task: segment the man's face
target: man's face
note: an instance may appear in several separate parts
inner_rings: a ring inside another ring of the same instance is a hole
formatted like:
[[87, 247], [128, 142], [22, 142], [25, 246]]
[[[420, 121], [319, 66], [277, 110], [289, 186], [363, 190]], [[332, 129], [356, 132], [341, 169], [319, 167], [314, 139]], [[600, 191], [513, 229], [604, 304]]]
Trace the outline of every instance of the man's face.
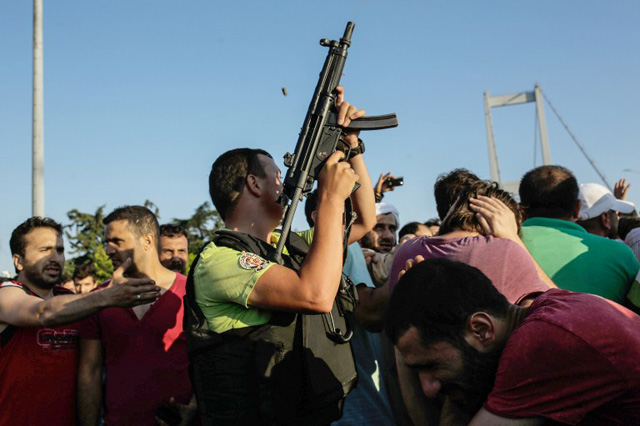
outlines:
[[93, 276], [90, 275], [82, 279], [75, 279], [74, 282], [75, 288], [75, 292], [79, 294], [88, 293], [96, 287], [97, 283]]
[[419, 224], [417, 229], [414, 235], [419, 236], [432, 236], [434, 235], [431, 230], [430, 228], [423, 224]]
[[125, 262], [127, 258], [131, 258], [133, 263], [128, 272], [131, 273], [135, 271], [136, 260], [136, 256], [141, 256], [142, 252], [139, 240], [129, 228], [128, 221], [124, 220], [112, 221], [106, 226], [105, 233], [105, 239], [106, 245], [105, 250], [113, 265], [116, 269]]
[[188, 263], [188, 239], [183, 235], [179, 235], [174, 237], [162, 236], [160, 238], [160, 247], [159, 258], [162, 265], [171, 270], [179, 273], [184, 274]]
[[77, 291], [73, 280], [69, 280], [64, 282], [60, 285], [60, 286], [74, 293], [77, 293]]
[[264, 182], [267, 195], [264, 198], [264, 206], [270, 217], [272, 216], [280, 221], [283, 215], [283, 207], [278, 201], [282, 192], [283, 186], [281, 178], [281, 173], [279, 169], [272, 158], [261, 154], [259, 154], [260, 160], [266, 174], [266, 178], [257, 178]]
[[32, 230], [24, 236], [25, 242], [25, 252], [24, 256], [14, 255], [14, 263], [18, 271], [19, 279], [25, 281], [43, 289], [49, 289], [60, 282], [65, 259], [62, 236], [53, 229], [46, 227], [41, 227]]
[[423, 392], [427, 397], [432, 398], [438, 395], [443, 395], [448, 397], [468, 413], [473, 414], [479, 410], [492, 388], [500, 355], [498, 351], [494, 351], [482, 354], [465, 341], [461, 348], [444, 341], [438, 342], [425, 346], [420, 339], [419, 332], [415, 327], [411, 327], [398, 341], [396, 346], [400, 352], [405, 363], [418, 374]]
[[381, 215], [377, 215], [377, 222], [373, 229], [364, 236], [361, 241], [361, 246], [377, 251], [375, 252], [387, 253], [391, 251], [396, 244], [396, 238], [397, 224], [393, 215], [391, 214], [385, 214]]

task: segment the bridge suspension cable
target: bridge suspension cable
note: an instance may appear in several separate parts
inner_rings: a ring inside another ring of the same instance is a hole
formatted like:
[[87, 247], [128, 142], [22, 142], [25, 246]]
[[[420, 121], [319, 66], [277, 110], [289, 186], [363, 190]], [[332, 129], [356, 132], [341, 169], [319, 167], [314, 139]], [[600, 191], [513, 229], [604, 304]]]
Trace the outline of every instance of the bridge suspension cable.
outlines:
[[559, 114], [549, 99], [544, 91], [541, 91], [542, 95], [549, 106], [558, 119], [570, 136], [573, 141], [588, 161], [599, 176], [607, 188], [608, 187], [612, 192], [614, 188], [610, 185], [605, 176], [599, 169], [595, 163], [595, 162], [589, 155], [565, 122]]

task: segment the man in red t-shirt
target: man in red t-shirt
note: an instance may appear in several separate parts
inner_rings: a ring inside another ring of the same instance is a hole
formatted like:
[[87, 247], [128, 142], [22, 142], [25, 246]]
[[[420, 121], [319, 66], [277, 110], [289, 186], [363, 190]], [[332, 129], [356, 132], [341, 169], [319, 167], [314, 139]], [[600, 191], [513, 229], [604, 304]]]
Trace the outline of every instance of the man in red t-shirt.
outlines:
[[49, 218], [32, 217], [17, 227], [12, 233], [10, 245], [17, 276], [15, 280], [0, 283], [0, 425], [57, 425], [66, 426], [75, 424], [75, 398], [78, 334], [74, 322], [107, 306], [130, 306], [155, 300], [159, 294], [159, 289], [148, 279], [127, 279], [122, 276], [123, 268], [116, 270], [112, 280], [114, 284], [97, 293], [75, 295], [58, 285], [64, 264], [64, 250], [61, 225]]
[[542, 294], [527, 308], [511, 304], [497, 291], [488, 278], [477, 269], [462, 263], [441, 259], [423, 261], [410, 269], [400, 280], [390, 299], [386, 329], [406, 364], [418, 372], [425, 396], [447, 395], [462, 413], [467, 413], [471, 425], [540, 425], [549, 420], [562, 424], [601, 425], [640, 425], [640, 317], [620, 305], [597, 296], [553, 289]]
[[106, 372], [104, 390], [104, 419], [107, 425], [157, 425], [156, 416], [168, 423], [172, 414], [182, 419], [184, 425], [197, 413], [188, 375], [188, 360], [182, 324], [186, 277], [164, 267], [160, 262], [158, 254], [159, 227], [155, 215], [146, 208], [139, 206], [125, 206], [115, 210], [104, 219], [106, 252], [115, 267], [119, 267], [128, 256], [134, 260], [124, 274], [133, 277], [149, 277], [161, 290], [161, 296], [153, 302], [130, 309], [112, 308], [106, 309], [80, 323], [80, 348], [78, 376], [78, 416], [82, 425], [97, 425], [103, 400], [102, 373], [103, 364]]

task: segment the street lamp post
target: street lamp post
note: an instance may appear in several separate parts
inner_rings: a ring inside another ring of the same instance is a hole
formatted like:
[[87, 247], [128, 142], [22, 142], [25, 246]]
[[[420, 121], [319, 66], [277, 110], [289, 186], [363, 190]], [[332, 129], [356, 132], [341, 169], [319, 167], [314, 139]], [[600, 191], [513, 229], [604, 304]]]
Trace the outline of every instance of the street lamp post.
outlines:
[[33, 112], [32, 135], [32, 216], [44, 216], [44, 136], [43, 113], [43, 9], [42, 0], [34, 0], [33, 43]]

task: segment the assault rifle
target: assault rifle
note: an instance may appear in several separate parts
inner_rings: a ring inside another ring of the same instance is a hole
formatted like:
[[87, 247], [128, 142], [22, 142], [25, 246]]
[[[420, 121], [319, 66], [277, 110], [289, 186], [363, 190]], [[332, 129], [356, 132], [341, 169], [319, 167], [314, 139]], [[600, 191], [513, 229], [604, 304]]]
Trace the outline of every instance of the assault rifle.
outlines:
[[287, 153], [284, 157], [284, 164], [288, 167], [280, 200], [284, 208], [284, 217], [281, 236], [277, 246], [276, 261], [282, 264], [282, 251], [289, 234], [294, 214], [301, 198], [312, 190], [315, 181], [328, 157], [339, 148], [349, 157], [352, 149], [342, 140], [346, 130], [376, 130], [396, 127], [398, 123], [395, 113], [380, 116], [360, 118], [352, 121], [347, 129], [337, 125], [336, 90], [342, 75], [355, 23], [348, 22], [343, 36], [339, 41], [322, 39], [319, 44], [330, 49], [328, 53], [298, 139], [294, 154]]

